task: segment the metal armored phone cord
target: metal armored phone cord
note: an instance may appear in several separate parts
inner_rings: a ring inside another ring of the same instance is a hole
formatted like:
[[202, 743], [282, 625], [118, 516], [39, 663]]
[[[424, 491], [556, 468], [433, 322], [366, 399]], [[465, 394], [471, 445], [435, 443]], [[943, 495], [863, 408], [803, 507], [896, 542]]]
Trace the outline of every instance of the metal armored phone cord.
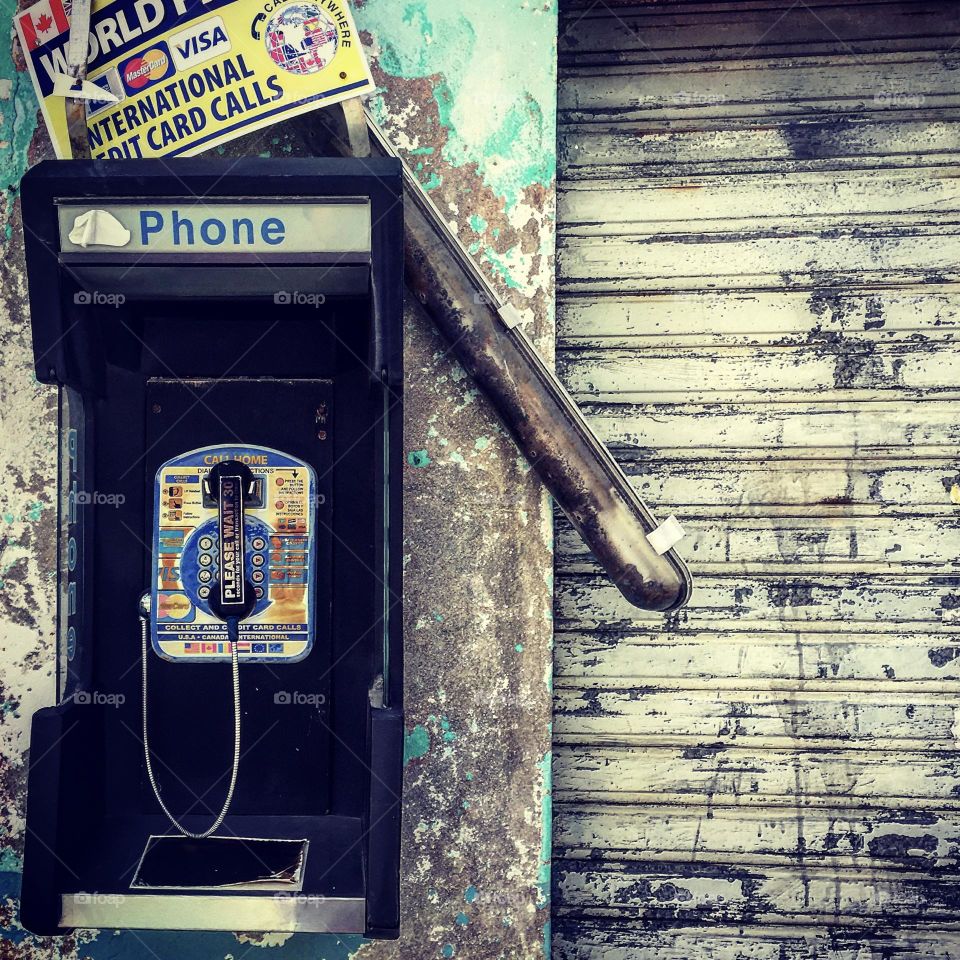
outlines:
[[228, 639], [231, 649], [232, 684], [234, 717], [234, 734], [233, 757], [229, 786], [221, 810], [209, 828], [202, 832], [193, 832], [184, 827], [168, 809], [162, 797], [152, 764], [149, 742], [148, 705], [149, 613], [149, 595], [144, 595], [140, 603], [142, 676], [142, 737], [147, 775], [154, 795], [163, 812], [174, 827], [184, 836], [199, 840], [211, 836], [224, 822], [232, 802], [238, 775], [241, 745], [241, 713], [239, 671], [239, 618], [230, 616], [226, 621]]

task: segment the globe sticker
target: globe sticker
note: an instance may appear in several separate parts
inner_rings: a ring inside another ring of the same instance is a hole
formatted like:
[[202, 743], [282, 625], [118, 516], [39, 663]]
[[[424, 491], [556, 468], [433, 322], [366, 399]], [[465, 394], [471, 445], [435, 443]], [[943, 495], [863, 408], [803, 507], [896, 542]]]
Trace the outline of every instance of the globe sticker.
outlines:
[[338, 34], [334, 23], [313, 3], [295, 3], [284, 7], [271, 18], [265, 30], [265, 40], [268, 52], [273, 61], [287, 71], [296, 74], [316, 73], [328, 65], [336, 54], [338, 46]]

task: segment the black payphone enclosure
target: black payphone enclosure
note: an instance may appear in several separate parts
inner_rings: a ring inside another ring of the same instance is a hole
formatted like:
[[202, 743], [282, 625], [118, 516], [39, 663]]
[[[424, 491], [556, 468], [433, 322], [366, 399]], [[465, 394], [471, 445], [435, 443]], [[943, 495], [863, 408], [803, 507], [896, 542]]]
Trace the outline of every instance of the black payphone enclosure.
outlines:
[[[27, 172], [21, 193], [37, 378], [59, 388], [58, 703], [33, 715], [21, 919], [35, 934], [56, 935], [78, 927], [334, 932], [389, 938], [398, 936], [402, 744], [402, 213], [400, 169], [390, 160], [250, 159], [233, 160], [47, 161]], [[266, 467], [258, 477], [263, 495], [251, 507], [262, 532], [263, 606], [241, 633], [242, 752], [234, 801], [220, 831], [208, 840], [175, 842], [132, 885], [151, 837], [175, 833], [157, 803], [144, 768], [138, 598], [152, 586], [161, 604], [149, 633], [150, 744], [165, 801], [189, 829], [201, 830], [221, 805], [231, 761], [230, 666], [216, 635], [202, 636], [202, 587], [190, 586], [186, 548], [178, 537], [184, 486], [220, 457], [259, 462], [282, 456], [289, 477], [310, 476], [308, 516], [294, 517]], [[255, 629], [281, 630], [289, 596], [310, 597], [301, 631], [258, 636]], [[258, 883], [233, 885], [226, 871], [259, 858]], [[292, 841], [261, 849], [223, 846], [228, 840]], [[201, 465], [174, 473], [165, 466], [184, 454]], [[193, 865], [178, 883], [178, 850]]]

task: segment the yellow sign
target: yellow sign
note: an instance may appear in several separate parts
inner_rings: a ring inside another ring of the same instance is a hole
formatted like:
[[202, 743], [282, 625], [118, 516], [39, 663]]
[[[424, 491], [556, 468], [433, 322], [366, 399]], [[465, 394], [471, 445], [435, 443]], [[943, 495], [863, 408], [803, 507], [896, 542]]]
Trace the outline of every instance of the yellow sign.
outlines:
[[[88, 80], [103, 92], [103, 100], [85, 99], [91, 157], [120, 158], [190, 156], [295, 115], [373, 91], [373, 83], [350, 10], [345, 0], [93, 0], [88, 54]], [[71, 157], [64, 99], [53, 91], [58, 78], [67, 74], [66, 48], [70, 23], [61, 0], [41, 0], [15, 16], [16, 26], [58, 158]]]

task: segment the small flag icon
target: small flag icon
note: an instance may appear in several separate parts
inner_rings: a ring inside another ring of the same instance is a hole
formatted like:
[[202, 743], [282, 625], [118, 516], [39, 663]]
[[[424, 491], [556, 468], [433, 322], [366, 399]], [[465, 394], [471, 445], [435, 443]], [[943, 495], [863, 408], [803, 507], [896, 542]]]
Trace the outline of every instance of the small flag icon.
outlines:
[[57, 37], [69, 29], [69, 22], [64, 10], [61, 0], [42, 0], [19, 17], [20, 28], [29, 53]]

